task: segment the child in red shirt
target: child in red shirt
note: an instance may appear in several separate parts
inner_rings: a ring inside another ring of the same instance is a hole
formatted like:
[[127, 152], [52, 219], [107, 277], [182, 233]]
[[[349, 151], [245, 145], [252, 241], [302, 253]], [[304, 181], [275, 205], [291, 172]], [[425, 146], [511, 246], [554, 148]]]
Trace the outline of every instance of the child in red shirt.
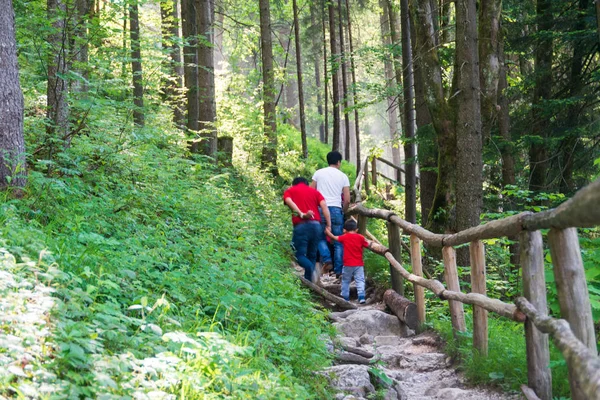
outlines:
[[349, 299], [349, 288], [352, 278], [354, 278], [358, 293], [358, 299], [360, 304], [365, 304], [365, 279], [364, 272], [363, 249], [369, 247], [369, 243], [362, 235], [358, 233], [358, 229], [356, 221], [349, 219], [344, 223], [344, 234], [337, 236], [333, 235], [330, 229], [326, 229], [325, 234], [332, 239], [337, 241], [343, 245], [343, 261], [342, 284], [341, 295], [347, 302]]

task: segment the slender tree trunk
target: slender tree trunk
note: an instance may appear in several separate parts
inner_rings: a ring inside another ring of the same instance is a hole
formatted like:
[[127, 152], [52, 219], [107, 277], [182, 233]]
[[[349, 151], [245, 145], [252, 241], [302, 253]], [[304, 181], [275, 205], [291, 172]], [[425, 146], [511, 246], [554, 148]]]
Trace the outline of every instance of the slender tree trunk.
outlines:
[[402, 52], [404, 109], [405, 129], [404, 135], [406, 140], [404, 146], [406, 175], [405, 182], [405, 216], [406, 220], [412, 223], [416, 223], [416, 157], [415, 134], [414, 84], [413, 64], [411, 44], [409, 11], [408, 6], [408, 0], [401, 0], [401, 16]]
[[129, 10], [130, 22], [131, 55], [133, 92], [134, 104], [133, 116], [134, 124], [140, 127], [144, 127], [144, 119], [143, 82], [142, 67], [139, 24], [139, 17], [137, 0], [133, 0]]
[[509, 101], [508, 100], [506, 90], [508, 88], [507, 79], [508, 70], [505, 63], [505, 59], [502, 42], [500, 48], [500, 68], [498, 88], [498, 103], [500, 109], [498, 115], [498, 124], [501, 140], [499, 147], [502, 159], [502, 186], [503, 188], [509, 185], [515, 185], [516, 181], [515, 166], [515, 161], [513, 155], [513, 148], [510, 130]]
[[[320, 61], [318, 51], [321, 45], [319, 39], [315, 33], [312, 37], [313, 38], [314, 56], [314, 64], [315, 78], [317, 101], [317, 109], [319, 117], [319, 140], [325, 144], [325, 132], [323, 122], [323, 109], [321, 93]], [[315, 9], [314, 7], [310, 7], [311, 25], [312, 29], [317, 30], [316, 26]], [[320, 26], [318, 29], [320, 30]]]
[[17, 50], [15, 32], [15, 24], [12, 0], [0, 0], [0, 107], [2, 114], [0, 121], [0, 189], [5, 189], [7, 186], [21, 188], [26, 185], [26, 171], [25, 148], [23, 129], [23, 115], [24, 109], [23, 96], [19, 81], [19, 74], [17, 58]]
[[[195, 0], [181, 0], [182, 10], [182, 32], [184, 39], [183, 55], [184, 65], [184, 82], [186, 90], [187, 110], [187, 129], [191, 137], [195, 136], [199, 129], [198, 71], [197, 39], [196, 8]], [[190, 146], [191, 153], [197, 153], [199, 150], [198, 142], [193, 140]]]
[[327, 43], [326, 20], [326, 12], [323, 4], [322, 11], [322, 22], [323, 44], [323, 59], [324, 93], [324, 143], [329, 143], [329, 113], [328, 106], [329, 98], [328, 89], [329, 83], [327, 61]]
[[339, 29], [340, 51], [340, 60], [342, 71], [342, 97], [343, 103], [344, 125], [345, 140], [344, 141], [344, 155], [346, 160], [350, 162], [350, 124], [348, 112], [348, 96], [347, 73], [347, 67], [345, 46], [344, 37], [344, 23], [343, 18], [344, 12], [341, 0], [338, 0], [338, 11]]
[[273, 176], [278, 176], [277, 161], [277, 141], [276, 110], [275, 103], [276, 91], [274, 79], [273, 59], [273, 55], [271, 33], [271, 25], [269, 0], [259, 0], [260, 16], [261, 49], [262, 57], [263, 81], [264, 125], [264, 130], [265, 142], [262, 150], [261, 165], [263, 169], [267, 169], [271, 172]]
[[74, 92], [81, 93], [85, 95], [88, 91], [89, 71], [88, 61], [89, 57], [89, 48], [88, 27], [91, 17], [92, 5], [90, 0], [75, 0], [76, 18], [74, 19], [73, 38], [73, 43], [71, 47], [73, 54], [74, 69], [82, 78], [72, 81], [72, 87]]
[[479, 22], [478, 26], [479, 34], [479, 69], [481, 93], [481, 108], [482, 130], [482, 137], [485, 142], [489, 141], [492, 127], [497, 119], [497, 95], [500, 64], [499, 60], [500, 30], [499, 32], [502, 4], [502, 0], [480, 0], [479, 7]]
[[165, 72], [167, 79], [162, 83], [164, 84], [163, 93], [173, 109], [173, 121], [176, 126], [181, 128], [185, 125], [184, 120], [184, 114], [180, 97], [181, 90], [183, 85], [183, 76], [181, 50], [179, 44], [179, 19], [178, 0], [163, 0], [160, 5], [161, 7], [161, 27], [163, 48], [168, 53], [169, 59], [165, 64]]
[[197, 24], [199, 37], [198, 44], [198, 86], [199, 118], [198, 122], [200, 135], [202, 139], [200, 146], [200, 152], [205, 155], [212, 157], [216, 160], [217, 146], [216, 111], [214, 69], [214, 27], [213, 23], [214, 19], [214, 4], [209, 0], [197, 0], [196, 4], [197, 10]]
[[360, 133], [359, 124], [358, 99], [356, 83], [356, 69], [354, 55], [354, 48], [352, 32], [352, 26], [350, 9], [349, 0], [345, 1], [346, 8], [348, 32], [350, 51], [351, 72], [352, 82], [352, 88], [354, 111], [356, 154], [356, 165], [357, 175], [360, 169], [361, 159]]
[[68, 67], [67, 62], [68, 56], [67, 33], [67, 26], [66, 22], [67, 14], [66, 4], [61, 0], [48, 0], [47, 5], [48, 18], [52, 24], [52, 30], [48, 39], [50, 46], [48, 61], [47, 106], [47, 117], [49, 121], [47, 125], [48, 143], [48, 159], [52, 159], [56, 150], [53, 143], [56, 139], [64, 141], [64, 147], [68, 147], [70, 142], [69, 137], [69, 116], [68, 93], [68, 85], [65, 77], [68, 75]]
[[[455, 95], [457, 105], [456, 112], [456, 136], [457, 140], [456, 171], [457, 178], [456, 185], [456, 229], [460, 231], [480, 224], [480, 214], [483, 201], [483, 175], [481, 124], [481, 113], [479, 78], [479, 64], [477, 46], [477, 19], [476, 0], [456, 0], [456, 53], [455, 74], [459, 73]], [[468, 264], [468, 257], [463, 261], [463, 265]]]
[[546, 33], [541, 36], [535, 48], [535, 83], [532, 108], [532, 120], [531, 134], [534, 138], [529, 150], [530, 172], [529, 190], [538, 191], [546, 189], [546, 177], [548, 169], [548, 142], [549, 117], [543, 110], [545, 101], [551, 99], [553, 86], [552, 77], [553, 41], [551, 32], [553, 23], [552, 19], [551, 0], [537, 0], [536, 12], [538, 19], [538, 33]]
[[455, 231], [455, 222], [452, 217], [452, 209], [455, 203], [456, 134], [454, 127], [454, 120], [452, 111], [444, 96], [441, 68], [436, 45], [436, 31], [430, 2], [426, 0], [409, 0], [416, 27], [415, 39], [420, 61], [419, 70], [423, 81], [424, 93], [437, 138], [438, 156], [438, 176], [435, 193], [428, 219], [428, 228], [436, 232]]
[[451, 20], [452, 10], [451, 8], [453, 0], [441, 0], [441, 21], [440, 25], [441, 37], [441, 43], [448, 43], [454, 40], [452, 36], [450, 31], [451, 27]]
[[419, 63], [418, 49], [416, 45], [416, 28], [412, 16], [410, 25], [411, 35], [411, 48], [415, 57], [415, 61], [413, 65], [414, 74], [415, 100], [416, 121], [417, 129], [416, 135], [419, 145], [418, 157], [420, 170], [420, 184], [421, 216], [421, 223], [424, 227], [428, 225], [428, 218], [433, 202], [437, 179], [437, 174], [436, 170], [438, 155], [436, 137], [428, 107], [425, 98], [425, 91]]
[[[121, 77], [124, 81], [127, 74], [127, 68], [128, 64], [127, 60], [129, 57], [129, 48], [127, 45], [127, 38], [128, 34], [127, 30], [128, 12], [128, 6], [125, 1], [123, 8], [123, 14], [122, 37], [122, 48]], [[123, 97], [126, 98], [127, 96], [127, 88], [126, 86], [123, 93]]]
[[331, 0], [328, 4], [329, 18], [330, 38], [331, 58], [332, 62], [331, 69], [332, 89], [333, 105], [332, 103], [333, 113], [333, 136], [332, 151], [340, 151], [340, 113], [339, 106], [340, 108], [339, 89], [339, 75], [340, 57], [338, 50], [336, 37], [335, 8], [333, 3]]
[[[398, 110], [397, 95], [395, 95], [397, 86], [395, 79], [393, 64], [386, 51], [386, 56], [384, 60], [384, 66], [386, 85], [386, 91], [388, 92], [387, 101], [387, 108], [389, 132], [392, 143], [391, 152], [392, 150], [392, 162], [396, 165], [401, 165], [401, 158], [399, 146], [398, 121]], [[381, 9], [380, 22], [383, 47], [390, 49], [392, 42], [390, 34], [390, 28], [389, 9], [387, 4], [387, 0], [380, 0], [379, 4]]]
[[223, 9], [222, 0], [214, 0], [215, 13], [214, 34], [214, 48], [213, 52], [214, 56], [214, 63], [215, 69], [218, 69], [220, 64], [224, 60], [223, 49], [223, 39], [224, 31], [223, 27], [224, 17], [225, 14]]
[[297, 74], [298, 88], [299, 110], [301, 131], [301, 135], [303, 156], [306, 160], [308, 156], [306, 129], [305, 121], [304, 98], [303, 92], [302, 71], [301, 45], [300, 40], [300, 31], [298, 17], [298, 12], [297, 1], [293, 0], [294, 24], [295, 37], [296, 59]]

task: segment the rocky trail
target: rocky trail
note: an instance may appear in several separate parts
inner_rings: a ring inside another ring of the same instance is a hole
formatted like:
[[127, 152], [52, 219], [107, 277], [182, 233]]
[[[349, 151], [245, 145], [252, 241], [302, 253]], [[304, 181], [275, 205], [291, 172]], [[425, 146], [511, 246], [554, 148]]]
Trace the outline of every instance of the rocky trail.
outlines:
[[[512, 400], [523, 399], [520, 394], [503, 393], [491, 389], [468, 385], [464, 376], [457, 370], [457, 366], [442, 350], [443, 343], [434, 332], [425, 332], [417, 335], [402, 325], [396, 316], [385, 312], [385, 304], [380, 300], [382, 296], [372, 290], [367, 290], [367, 304], [360, 306], [356, 300], [356, 291], [351, 284], [351, 300], [359, 309], [331, 313], [330, 318], [339, 333], [336, 343], [329, 343], [330, 350], [336, 354], [336, 364], [322, 372], [328, 377], [332, 388], [337, 392], [335, 400], [360, 400], [374, 397], [377, 391], [384, 400], [469, 400], [473, 399], [498, 400]], [[320, 286], [326, 289], [337, 288], [338, 284], [333, 276], [321, 276]], [[321, 304], [335, 311], [336, 305], [323, 299]], [[301, 269], [296, 267], [300, 274]]]

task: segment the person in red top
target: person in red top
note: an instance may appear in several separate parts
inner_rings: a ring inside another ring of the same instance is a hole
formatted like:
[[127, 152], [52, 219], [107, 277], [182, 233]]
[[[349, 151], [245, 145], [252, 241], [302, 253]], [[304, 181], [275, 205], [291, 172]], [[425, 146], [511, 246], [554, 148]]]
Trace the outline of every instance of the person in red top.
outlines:
[[295, 252], [295, 256], [300, 266], [305, 270], [304, 277], [312, 282], [313, 280], [319, 240], [321, 235], [321, 217], [319, 211], [320, 206], [322, 210], [328, 227], [331, 227], [330, 215], [324, 197], [317, 190], [308, 186], [308, 182], [305, 178], [297, 177], [292, 181], [292, 186], [285, 191], [283, 195], [284, 202], [293, 212], [292, 218], [293, 230], [292, 242]]
[[365, 282], [363, 252], [365, 247], [369, 247], [369, 243], [362, 235], [358, 233], [358, 227], [356, 222], [352, 219], [347, 219], [344, 225], [344, 234], [337, 236], [333, 235], [330, 228], [325, 230], [326, 235], [342, 244], [343, 246], [343, 264], [341, 293], [342, 297], [347, 301], [349, 300], [349, 289], [352, 278], [354, 278], [356, 284], [358, 295], [359, 304], [365, 304]]

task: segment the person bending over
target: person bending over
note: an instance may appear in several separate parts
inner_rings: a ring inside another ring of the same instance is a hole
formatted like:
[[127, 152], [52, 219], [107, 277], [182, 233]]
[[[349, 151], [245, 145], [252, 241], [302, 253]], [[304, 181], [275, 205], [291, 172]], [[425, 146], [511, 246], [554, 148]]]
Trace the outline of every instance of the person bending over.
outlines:
[[362, 235], [358, 233], [358, 227], [356, 222], [352, 219], [347, 219], [344, 225], [344, 234], [337, 236], [331, 233], [331, 229], [327, 228], [325, 232], [327, 236], [344, 245], [342, 278], [341, 291], [341, 295], [347, 302], [349, 299], [349, 287], [353, 277], [356, 284], [358, 295], [359, 304], [365, 304], [365, 282], [363, 252], [365, 247], [369, 247], [369, 243]]

